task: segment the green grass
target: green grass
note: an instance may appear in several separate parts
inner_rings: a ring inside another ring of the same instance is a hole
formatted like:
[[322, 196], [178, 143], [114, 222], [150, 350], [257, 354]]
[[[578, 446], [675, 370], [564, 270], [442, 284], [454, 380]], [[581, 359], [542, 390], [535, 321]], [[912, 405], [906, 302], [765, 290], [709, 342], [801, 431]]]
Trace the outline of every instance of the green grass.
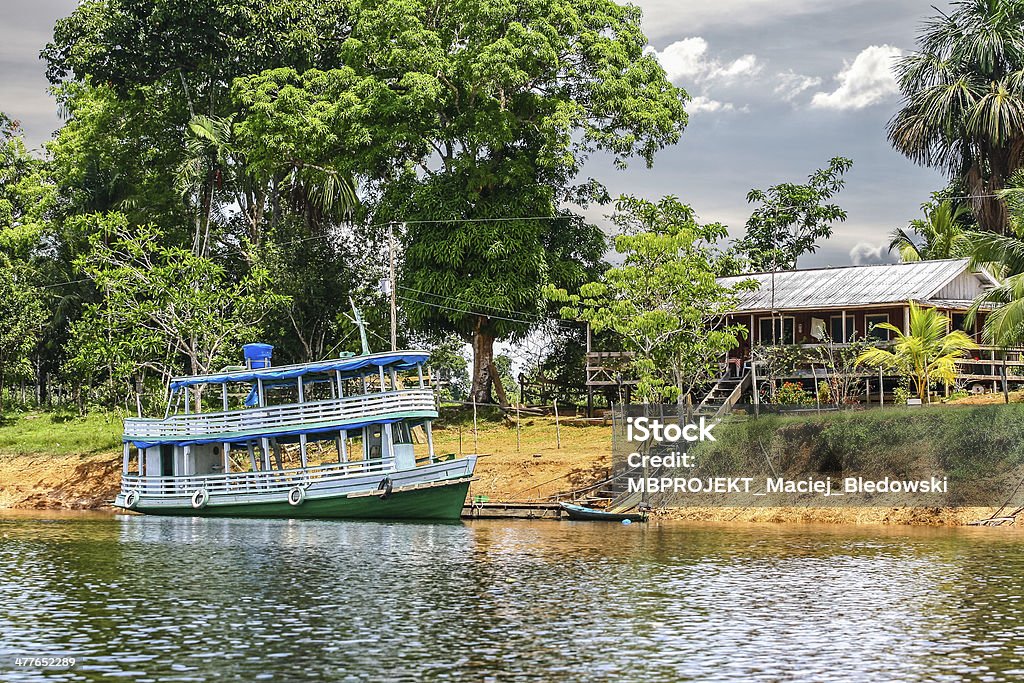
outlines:
[[779, 472], [854, 473], [865, 476], [898, 473], [940, 472], [961, 485], [961, 490], [983, 490], [987, 482], [1024, 465], [1024, 404], [899, 408], [790, 416], [767, 415], [759, 419], [727, 421], [715, 429], [716, 443], [701, 443], [694, 452], [716, 473], [750, 471], [764, 466], [769, 458]]
[[121, 416], [110, 413], [95, 413], [82, 417], [72, 414], [40, 412], [8, 413], [0, 419], [0, 454], [89, 454], [120, 449], [122, 430]]

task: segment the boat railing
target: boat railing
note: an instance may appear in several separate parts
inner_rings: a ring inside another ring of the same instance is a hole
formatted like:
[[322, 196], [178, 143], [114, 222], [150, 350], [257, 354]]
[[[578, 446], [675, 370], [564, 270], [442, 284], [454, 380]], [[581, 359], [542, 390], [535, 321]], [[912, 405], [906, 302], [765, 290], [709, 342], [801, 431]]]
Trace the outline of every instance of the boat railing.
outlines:
[[156, 497], [190, 495], [202, 488], [212, 496], [241, 493], [285, 492], [296, 486], [304, 487], [314, 483], [323, 483], [346, 478], [354, 475], [385, 474], [394, 470], [395, 461], [392, 457], [285, 470], [271, 471], [239, 472], [224, 474], [182, 476], [152, 476], [122, 475], [122, 492], [136, 490], [141, 495]]
[[165, 419], [130, 418], [125, 420], [125, 436], [131, 438], [190, 436], [283, 428], [314, 423], [333, 422], [371, 418], [402, 411], [435, 411], [433, 390], [429, 388], [416, 388], [387, 392], [363, 394], [336, 399], [253, 408], [223, 412], [174, 415]]

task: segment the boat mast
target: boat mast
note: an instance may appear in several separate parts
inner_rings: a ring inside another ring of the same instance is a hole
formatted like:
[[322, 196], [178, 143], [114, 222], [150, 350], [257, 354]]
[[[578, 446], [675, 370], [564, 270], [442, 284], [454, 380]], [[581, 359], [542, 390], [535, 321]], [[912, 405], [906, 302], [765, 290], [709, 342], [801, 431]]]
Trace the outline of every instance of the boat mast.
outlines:
[[364, 355], [370, 355], [370, 352], [365, 327], [365, 323], [362, 318], [359, 310], [350, 296], [350, 303], [353, 311], [355, 323], [359, 329], [363, 356]]

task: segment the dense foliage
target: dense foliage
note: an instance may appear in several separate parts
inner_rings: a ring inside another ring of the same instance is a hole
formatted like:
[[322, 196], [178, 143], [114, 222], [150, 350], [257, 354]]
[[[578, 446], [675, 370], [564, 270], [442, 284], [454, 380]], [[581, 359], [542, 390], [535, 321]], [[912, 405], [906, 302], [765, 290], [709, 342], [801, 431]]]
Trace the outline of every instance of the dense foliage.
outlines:
[[1007, 209], [997, 194], [1024, 163], [1024, 32], [1020, 31], [1024, 16], [1024, 4], [1017, 0], [966, 0], [953, 3], [952, 11], [934, 16], [925, 24], [918, 40], [919, 49], [900, 59], [897, 68], [898, 83], [904, 98], [903, 108], [889, 122], [888, 137], [894, 147], [915, 162], [942, 170], [953, 180], [962, 182], [970, 192], [973, 211], [981, 229], [1001, 233], [1008, 231]]
[[0, 243], [5, 288], [34, 302], [3, 352], [0, 381], [15, 371], [84, 404], [130, 405], [177, 373], [202, 372], [232, 361], [241, 342], [261, 340], [276, 345], [278, 362], [307, 361], [361, 348], [350, 318], [350, 300], [363, 309], [374, 349], [388, 344], [386, 298], [378, 284], [388, 271], [388, 244], [395, 244], [399, 286], [399, 343], [453, 339], [473, 345], [471, 386], [452, 385], [453, 396], [489, 403], [515, 388], [509, 359], [493, 354], [495, 340], [521, 340], [554, 314], [540, 290], [548, 283], [574, 288], [600, 273], [606, 242], [602, 232], [575, 211], [608, 195], [602, 186], [579, 175], [590, 154], [608, 154], [621, 168], [634, 157], [650, 165], [658, 149], [677, 141], [686, 124], [685, 91], [670, 84], [641, 32], [639, 9], [606, 0], [508, 3], [335, 0], [86, 0], [58, 24], [42, 55], [66, 123], [47, 145], [45, 161], [27, 154], [15, 123], [0, 117]]

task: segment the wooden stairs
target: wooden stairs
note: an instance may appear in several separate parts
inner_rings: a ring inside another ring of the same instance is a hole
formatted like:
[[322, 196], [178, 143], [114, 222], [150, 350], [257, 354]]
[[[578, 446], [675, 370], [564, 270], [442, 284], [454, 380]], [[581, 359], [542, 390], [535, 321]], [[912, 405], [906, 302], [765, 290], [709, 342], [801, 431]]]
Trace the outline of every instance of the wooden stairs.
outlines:
[[721, 418], [730, 413], [735, 405], [739, 402], [743, 395], [751, 386], [751, 371], [746, 371], [741, 377], [734, 377], [727, 374], [717, 380], [708, 393], [695, 410], [695, 414], [715, 418]]

